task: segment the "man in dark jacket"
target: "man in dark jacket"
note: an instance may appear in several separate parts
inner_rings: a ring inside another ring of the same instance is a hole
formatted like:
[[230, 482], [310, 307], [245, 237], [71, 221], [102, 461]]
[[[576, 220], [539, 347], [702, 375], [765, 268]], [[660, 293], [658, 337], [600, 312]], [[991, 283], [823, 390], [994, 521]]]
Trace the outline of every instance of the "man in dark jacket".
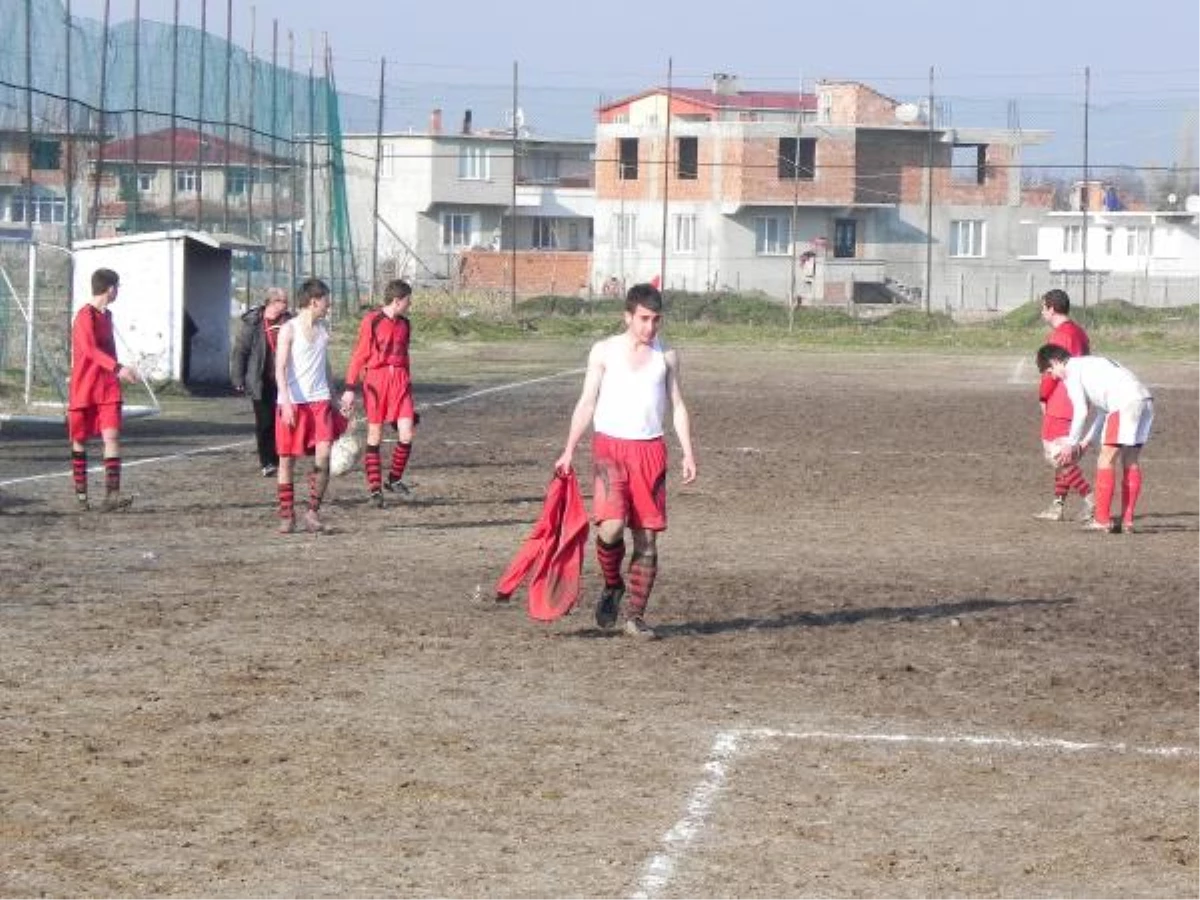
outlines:
[[242, 315], [242, 322], [231, 356], [231, 380], [236, 391], [245, 393], [251, 398], [255, 419], [257, 449], [264, 478], [276, 474], [279, 461], [275, 441], [275, 424], [277, 393], [275, 377], [275, 347], [280, 326], [291, 317], [286, 291], [278, 287], [272, 287], [267, 290], [263, 305], [252, 308]]

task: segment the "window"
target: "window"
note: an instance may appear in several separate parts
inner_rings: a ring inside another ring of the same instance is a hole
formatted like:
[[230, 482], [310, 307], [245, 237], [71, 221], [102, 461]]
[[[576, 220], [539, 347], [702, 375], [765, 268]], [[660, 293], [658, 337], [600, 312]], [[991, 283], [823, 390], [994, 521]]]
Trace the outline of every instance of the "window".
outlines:
[[985, 241], [985, 222], [981, 220], [951, 220], [950, 228], [949, 254], [953, 257], [984, 257], [986, 252]]
[[453, 251], [469, 247], [473, 244], [473, 216], [468, 213], [443, 213], [441, 221], [443, 250]]
[[580, 244], [581, 234], [578, 222], [568, 222], [567, 226], [568, 230], [568, 239], [567, 250], [577, 251], [581, 249], [581, 242]]
[[834, 242], [834, 258], [855, 258], [857, 254], [857, 222], [853, 219], [836, 219], [835, 223]]
[[696, 215], [690, 215], [676, 214], [673, 218], [674, 252], [679, 253], [694, 253], [696, 246]]
[[554, 218], [538, 217], [533, 220], [533, 230], [532, 245], [534, 249], [547, 250], [556, 249], [558, 245], [557, 236], [557, 222]]
[[754, 218], [755, 232], [755, 251], [757, 255], [787, 255], [790, 251], [790, 218], [782, 216], [763, 217]]
[[1149, 228], [1142, 227], [1127, 229], [1127, 256], [1151, 256], [1153, 251], [1152, 230]]
[[618, 179], [623, 180], [638, 180], [638, 146], [639, 142], [637, 138], [620, 138], [619, 143], [619, 158]]
[[490, 158], [486, 147], [472, 144], [461, 146], [459, 150], [458, 177], [463, 180], [486, 180], [490, 178]]
[[150, 193], [153, 189], [153, 184], [154, 178], [153, 173], [147, 172], [139, 172], [137, 176], [137, 188], [140, 193]]
[[778, 176], [780, 180], [813, 180], [815, 171], [815, 156], [816, 140], [811, 138], [784, 137], [779, 139], [777, 158]]
[[636, 214], [616, 214], [614, 218], [614, 233], [616, 237], [616, 243], [619, 249], [628, 250], [636, 249], [636, 233], [637, 219]]
[[698, 137], [679, 137], [677, 143], [677, 178], [681, 180], [696, 180], [698, 176]]
[[245, 169], [230, 169], [227, 174], [226, 185], [226, 194], [230, 196], [244, 196], [248, 193], [251, 183], [251, 179], [250, 172]]
[[538, 154], [529, 156], [521, 160], [521, 176], [518, 180], [525, 183], [544, 184], [552, 184], [558, 182], [560, 175], [560, 157], [555, 154]]
[[15, 223], [22, 222], [30, 224], [60, 224], [66, 222], [66, 204], [64, 198], [45, 196], [28, 198], [16, 196], [11, 199], [9, 213], [9, 220]]
[[1105, 228], [1104, 236], [1105, 242], [1105, 255], [1112, 256], [1114, 251], [1114, 228], [1110, 226]]
[[192, 169], [181, 169], [176, 171], [175, 176], [175, 188], [177, 193], [189, 193], [198, 192], [200, 185], [200, 177], [196, 170]]
[[952, 180], [957, 183], [983, 185], [986, 181], [986, 167], [987, 145], [967, 145], [955, 144], [952, 149]]
[[1078, 225], [1064, 226], [1063, 235], [1063, 242], [1062, 251], [1067, 254], [1082, 253], [1082, 226]]
[[32, 139], [30, 149], [30, 156], [31, 168], [35, 170], [57, 170], [61, 168], [61, 145], [59, 141], [42, 139]]

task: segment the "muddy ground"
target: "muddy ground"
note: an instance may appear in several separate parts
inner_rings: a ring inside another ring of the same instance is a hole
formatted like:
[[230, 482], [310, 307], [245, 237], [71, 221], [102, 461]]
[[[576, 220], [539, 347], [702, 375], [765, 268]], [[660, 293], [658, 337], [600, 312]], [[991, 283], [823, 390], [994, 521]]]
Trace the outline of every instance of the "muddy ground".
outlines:
[[335, 480], [325, 514], [332, 533], [275, 535], [272, 483], [258, 476], [248, 403], [240, 397], [178, 398], [127, 428], [125, 486], [137, 504], [123, 516], [75, 513], [62, 432], [28, 425], [0, 430], [0, 896], [284, 896], [762, 896], [1197, 896], [1198, 366], [1131, 359], [1155, 391], [1157, 413], [1137, 534], [1106, 537], [1030, 518], [1046, 502], [1051, 473], [1040, 460], [1032, 366], [1019, 358], [816, 352], [749, 347], [683, 347], [684, 383], [695, 425], [701, 477], [685, 489], [672, 466], [670, 517], [649, 617], [663, 638], [651, 644], [597, 630], [591, 613], [599, 573], [589, 552], [584, 600], [573, 614], [548, 626], [488, 602], [491, 587], [533, 523], [579, 387], [586, 345], [428, 347], [413, 355], [419, 402], [427, 405], [409, 473], [417, 502], [370, 509], [358, 474]]

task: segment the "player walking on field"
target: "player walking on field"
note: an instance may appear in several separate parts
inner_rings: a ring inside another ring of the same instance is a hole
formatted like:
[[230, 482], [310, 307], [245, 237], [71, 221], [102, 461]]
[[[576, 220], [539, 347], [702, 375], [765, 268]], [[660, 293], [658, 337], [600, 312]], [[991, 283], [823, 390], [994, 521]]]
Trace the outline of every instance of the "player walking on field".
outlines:
[[[1111, 359], [1098, 356], [1073, 357], [1062, 347], [1048, 343], [1037, 351], [1038, 370], [1064, 383], [1074, 410], [1066, 445], [1059, 453], [1060, 463], [1075, 461], [1093, 443], [1100, 440], [1095, 481], [1095, 518], [1084, 528], [1111, 533], [1133, 533], [1136, 505], [1142, 489], [1142, 474], [1139, 460], [1141, 449], [1150, 436], [1153, 419], [1153, 404], [1151, 392], [1130, 371]], [[1119, 457], [1122, 468], [1121, 520], [1112, 520], [1111, 505], [1115, 487], [1115, 463]], [[1085, 429], [1088, 415], [1094, 412], [1096, 416], [1090, 427]]]
[[[593, 431], [592, 453], [594, 484], [592, 517], [597, 527], [596, 555], [605, 583], [595, 610], [596, 623], [605, 630], [616, 625], [627, 589], [624, 630], [634, 636], [651, 639], [657, 636], [643, 619], [657, 572], [657, 533], [667, 528], [666, 488], [667, 454], [663, 425], [668, 400], [671, 406], [673, 427], [682, 449], [682, 482], [687, 485], [697, 478], [689, 415], [682, 393], [678, 352], [665, 346], [658, 335], [663, 320], [661, 292], [649, 284], [635, 284], [627, 292], [622, 333], [595, 343], [590, 351], [582, 391], [573, 412], [565, 447], [554, 467], [561, 476], [571, 471], [574, 450], [591, 424]], [[622, 577], [626, 526], [631, 532], [633, 547], [626, 578]]]
[[277, 485], [280, 533], [291, 533], [295, 528], [293, 473], [296, 457], [308, 455], [315, 459], [309, 477], [309, 503], [303, 522], [308, 531], [317, 532], [324, 530], [319, 511], [329, 479], [329, 462], [332, 443], [338, 437], [339, 427], [331, 400], [328, 355], [329, 334], [326, 319], [330, 305], [329, 287], [320, 279], [308, 278], [298, 291], [297, 314], [280, 328], [276, 353], [276, 381], [278, 392], [278, 406], [275, 437], [279, 458]]
[[[1046, 458], [1054, 464], [1054, 495], [1050, 506], [1035, 515], [1038, 520], [1064, 521], [1066, 500], [1072, 490], [1077, 491], [1084, 505], [1078, 518], [1083, 522], [1091, 521], [1094, 515], [1094, 499], [1091, 495], [1091, 487], [1077, 461], [1073, 460], [1061, 466], [1053, 458], [1062, 439], [1068, 436], [1073, 415], [1071, 400], [1063, 383], [1047, 374], [1043, 374], [1039, 384], [1039, 399], [1042, 412], [1041, 437]], [[1045, 342], [1065, 349], [1073, 358], [1090, 354], [1090, 342], [1085, 330], [1070, 317], [1070, 298], [1064, 290], [1052, 289], [1042, 296], [1041, 316], [1051, 328]]]
[[[355, 392], [362, 379], [363, 403], [368, 425], [364, 459], [365, 477], [371, 503], [378, 508], [384, 507], [383, 489], [407, 496], [409, 491], [402, 478], [410, 458], [416, 419], [412, 394], [409, 357], [411, 324], [407, 316], [411, 304], [412, 288], [405, 280], [395, 279], [386, 284], [383, 305], [363, 317], [347, 369], [341, 407], [342, 414], [349, 415], [354, 405]], [[392, 454], [387, 479], [382, 479], [381, 444], [384, 424], [393, 424], [397, 433], [397, 442]]]
[[118, 362], [112, 316], [108, 308], [116, 300], [119, 288], [119, 275], [111, 269], [102, 268], [94, 271], [91, 277], [91, 299], [76, 313], [72, 328], [72, 364], [69, 381], [67, 426], [71, 449], [72, 472], [77, 502], [81, 510], [89, 510], [86, 441], [98, 436], [102, 439], [104, 476], [106, 492], [100, 511], [109, 512], [123, 510], [131, 505], [133, 499], [120, 497], [121, 479], [120, 433], [122, 419], [122, 399], [121, 382], [134, 383], [139, 377], [136, 369]]

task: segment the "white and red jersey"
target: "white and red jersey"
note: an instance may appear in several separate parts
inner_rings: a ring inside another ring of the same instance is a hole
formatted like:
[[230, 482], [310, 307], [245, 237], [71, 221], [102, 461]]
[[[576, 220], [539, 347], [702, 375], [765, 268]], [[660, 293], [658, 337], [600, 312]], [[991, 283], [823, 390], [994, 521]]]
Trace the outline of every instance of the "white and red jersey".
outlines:
[[286, 369], [287, 381], [286, 397], [281, 390], [278, 400], [280, 404], [286, 399], [295, 404], [308, 403], [331, 399], [328, 375], [327, 354], [329, 333], [324, 323], [319, 321], [312, 324], [311, 333], [306, 335], [301, 323], [301, 316], [285, 322], [280, 331], [281, 337], [286, 331], [291, 333], [290, 351]]
[[1153, 396], [1148, 388], [1140, 382], [1134, 374], [1113, 360], [1100, 356], [1071, 357], [1066, 363], [1065, 387], [1073, 405], [1073, 414], [1069, 438], [1072, 444], [1080, 443], [1085, 433], [1085, 424], [1089, 410], [1099, 413], [1089, 433], [1093, 440], [1098, 434], [1108, 413], [1137, 406]]
[[650, 353], [636, 368], [632, 365], [629, 341], [625, 335], [617, 335], [601, 343], [604, 368], [593, 417], [593, 427], [596, 432], [624, 440], [645, 440], [664, 436], [663, 426], [667, 397], [667, 375], [666, 350], [657, 337], [650, 346]]

